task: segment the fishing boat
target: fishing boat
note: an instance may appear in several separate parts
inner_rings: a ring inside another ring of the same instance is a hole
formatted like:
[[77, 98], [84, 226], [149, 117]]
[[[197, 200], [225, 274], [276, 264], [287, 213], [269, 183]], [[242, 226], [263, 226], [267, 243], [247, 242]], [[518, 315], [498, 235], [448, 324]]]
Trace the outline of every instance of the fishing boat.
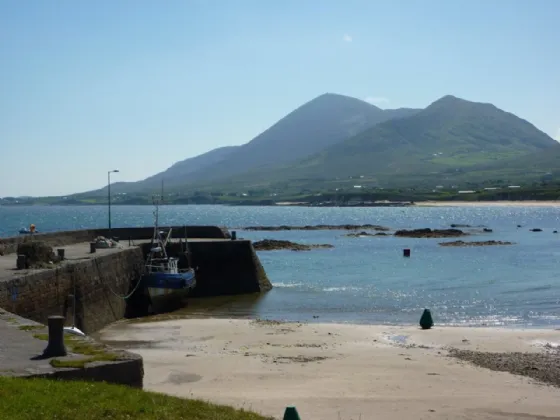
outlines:
[[[195, 271], [189, 265], [187, 237], [175, 247], [181, 249], [182, 258], [172, 257], [167, 254], [172, 236], [172, 228], [162, 228], [158, 227], [159, 203], [155, 201], [155, 222], [154, 231], [145, 265], [145, 272], [142, 277], [143, 286], [147, 289], [151, 304], [150, 312], [155, 313], [167, 312], [176, 308], [180, 305], [191, 289], [195, 287], [196, 283]], [[180, 262], [188, 267], [179, 268]]]

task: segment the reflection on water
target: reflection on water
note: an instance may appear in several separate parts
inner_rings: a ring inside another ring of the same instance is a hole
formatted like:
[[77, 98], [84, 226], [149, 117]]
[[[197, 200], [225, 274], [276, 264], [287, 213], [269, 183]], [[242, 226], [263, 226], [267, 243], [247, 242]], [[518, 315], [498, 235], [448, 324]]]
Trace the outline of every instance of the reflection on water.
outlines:
[[[420, 239], [389, 236], [356, 238], [346, 237], [347, 231], [284, 231], [274, 232], [240, 231], [237, 236], [253, 240], [271, 239], [286, 240], [304, 244], [332, 244], [334, 248], [299, 252], [285, 251], [257, 252], [274, 289], [262, 296], [221, 297], [210, 299], [190, 299], [187, 307], [172, 314], [152, 318], [156, 320], [184, 317], [223, 317], [272, 319], [292, 321], [379, 324], [417, 324], [425, 307], [431, 309], [436, 325], [549, 327], [560, 325], [560, 282], [557, 275], [560, 264], [560, 236], [552, 233], [560, 227], [560, 207], [368, 208], [241, 207], [221, 206], [168, 206], [162, 213], [162, 224], [175, 225], [189, 224], [239, 226], [269, 225], [364, 224], [368, 223], [389, 226], [392, 230], [416, 228], [448, 228], [452, 223], [491, 227], [493, 232], [471, 231], [470, 241], [491, 240], [514, 242], [513, 246], [473, 247], [440, 247], [441, 239]], [[31, 220], [43, 231], [102, 226], [107, 218], [103, 206], [36, 207], [0, 208], [0, 234], [12, 234]], [[114, 226], [150, 226], [153, 220], [151, 206], [115, 206]], [[412, 249], [411, 258], [402, 258], [403, 248]], [[541, 232], [531, 232], [531, 228], [540, 228]]]

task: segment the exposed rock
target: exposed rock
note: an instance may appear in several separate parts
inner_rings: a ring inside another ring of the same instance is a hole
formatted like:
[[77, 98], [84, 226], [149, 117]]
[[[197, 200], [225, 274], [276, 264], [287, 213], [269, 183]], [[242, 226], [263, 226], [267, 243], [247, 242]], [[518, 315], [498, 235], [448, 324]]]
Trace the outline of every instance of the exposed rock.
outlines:
[[361, 225], [353, 225], [347, 224], [345, 225], [318, 225], [296, 226], [289, 226], [285, 225], [275, 226], [250, 226], [239, 229], [251, 231], [273, 231], [296, 230], [355, 230], [364, 229], [382, 231], [387, 231], [391, 229], [383, 226], [369, 224]]
[[483, 231], [484, 232], [493, 232], [493, 230], [488, 228], [484, 228]]
[[264, 239], [253, 243], [253, 248], [258, 251], [281, 250], [303, 251], [307, 251], [312, 249], [321, 248], [333, 248], [333, 245], [327, 244], [314, 244], [310, 245], [306, 244], [300, 244], [285, 240]]
[[449, 355], [472, 364], [495, 371], [508, 372], [513, 374], [526, 376], [547, 384], [560, 387], [560, 358], [558, 352], [546, 353], [494, 353], [465, 350], [451, 349]]
[[388, 234], [384, 232], [370, 233], [363, 231], [359, 232], [353, 232], [345, 235], [345, 236], [350, 237], [357, 237], [376, 236], [388, 236]]
[[46, 268], [59, 261], [58, 256], [54, 252], [52, 247], [41, 241], [28, 241], [19, 244], [17, 248], [17, 255], [26, 255], [26, 265], [30, 268]]
[[467, 242], [459, 240], [460, 241], [444, 242], [438, 244], [442, 246], [453, 247], [459, 247], [480, 246], [484, 246], [505, 245], [512, 245], [515, 243], [504, 241], [497, 241], [493, 240], [487, 241], [477, 241]]
[[542, 229], [538, 228], [532, 228], [534, 229], [530, 229], [530, 231], [535, 232], [542, 232]]
[[486, 226], [482, 225], [473, 226], [468, 224], [451, 224], [450, 227], [453, 228], [486, 228]]
[[423, 229], [403, 230], [396, 231], [394, 235], [401, 237], [424, 238], [434, 238], [455, 237], [466, 236], [469, 234], [457, 229], [434, 229], [427, 228]]

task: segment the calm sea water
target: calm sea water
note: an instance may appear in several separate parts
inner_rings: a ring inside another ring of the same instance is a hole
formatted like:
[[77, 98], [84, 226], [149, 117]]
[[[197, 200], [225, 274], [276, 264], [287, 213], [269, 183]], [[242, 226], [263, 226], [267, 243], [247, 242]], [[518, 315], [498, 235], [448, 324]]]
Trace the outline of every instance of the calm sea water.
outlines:
[[[393, 228], [448, 227], [452, 223], [489, 226], [493, 233], [478, 233], [469, 240], [502, 240], [516, 242], [514, 246], [447, 248], [438, 246], [441, 239], [417, 239], [386, 237], [348, 238], [343, 231], [239, 232], [238, 236], [255, 240], [266, 238], [287, 239], [303, 243], [331, 243], [335, 248], [300, 252], [284, 251], [260, 252], [260, 258], [275, 288], [261, 299], [227, 299], [216, 305], [216, 312], [221, 315], [256, 316], [267, 318], [305, 321], [379, 323], [396, 324], [417, 322], [424, 307], [431, 308], [436, 323], [452, 325], [526, 326], [541, 327], [560, 327], [560, 234], [553, 234], [553, 230], [560, 228], [560, 208], [547, 207], [345, 208], [187, 206], [163, 206], [160, 210], [162, 225], [213, 224], [235, 227], [254, 225], [379, 224]], [[12, 236], [21, 228], [33, 222], [42, 232], [107, 226], [107, 210], [105, 206], [47, 207], [0, 207], [0, 236]], [[112, 226], [149, 226], [154, 222], [151, 206], [113, 206]], [[412, 258], [402, 258], [402, 248], [412, 248]], [[543, 232], [530, 232], [529, 228], [542, 228]]]

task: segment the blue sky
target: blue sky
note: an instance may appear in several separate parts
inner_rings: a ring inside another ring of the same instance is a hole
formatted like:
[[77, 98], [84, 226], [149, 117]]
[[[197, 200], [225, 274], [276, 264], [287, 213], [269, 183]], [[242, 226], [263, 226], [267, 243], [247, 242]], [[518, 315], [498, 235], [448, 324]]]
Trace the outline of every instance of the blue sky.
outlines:
[[62, 0], [0, 0], [0, 192], [0, 196], [66, 194], [104, 186], [107, 169], [120, 168], [114, 180], [136, 181], [166, 168], [175, 162], [219, 146], [245, 143], [296, 107], [327, 91], [370, 100], [382, 108], [423, 107], [449, 93], [473, 101], [489, 102], [525, 118], [550, 135], [560, 138], [560, 1], [554, 0], [363, 0], [184, 0], [180, 1], [100, 0], [93, 2]]

